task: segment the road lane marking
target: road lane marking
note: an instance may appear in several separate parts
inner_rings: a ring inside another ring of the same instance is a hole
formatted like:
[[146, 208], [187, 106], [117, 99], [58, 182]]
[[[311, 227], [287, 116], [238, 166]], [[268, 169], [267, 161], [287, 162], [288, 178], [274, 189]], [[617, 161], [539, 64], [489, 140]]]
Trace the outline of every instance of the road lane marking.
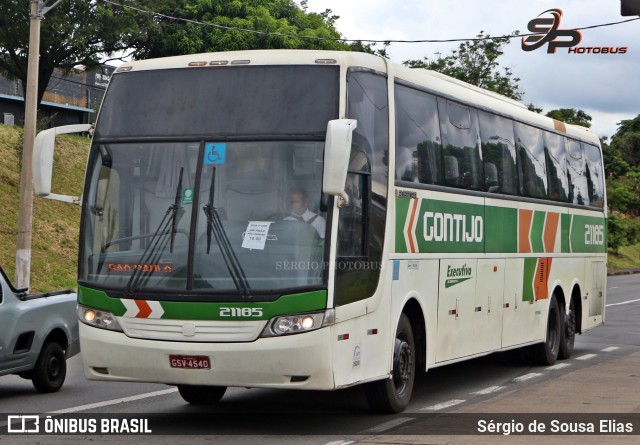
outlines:
[[334, 441], [323, 444], [326, 445], [349, 445], [353, 443], [354, 443], [354, 441], [344, 440], [337, 440], [339, 441]]
[[614, 289], [618, 289], [620, 287], [616, 286], [614, 287], [609, 287], [608, 290]]
[[542, 375], [541, 373], [531, 373], [512, 379], [517, 382], [521, 382], [526, 381], [531, 379], [536, 378]]
[[592, 358], [597, 356], [597, 354], [586, 354], [582, 356], [575, 358], [578, 360], [587, 360], [592, 359]]
[[609, 347], [604, 349], [600, 350], [603, 352], [611, 352], [619, 349], [619, 347]]
[[502, 386], [493, 386], [474, 392], [470, 394], [477, 395], [484, 395], [494, 393], [503, 389], [505, 388]]
[[73, 413], [108, 406], [140, 400], [148, 398], [170, 394], [178, 391], [177, 388], [172, 388], [148, 393], [116, 399], [84, 405], [63, 409], [54, 411], [50, 411], [44, 414], [62, 414]]
[[640, 302], [640, 299], [634, 299], [636, 300], [631, 300], [623, 302], [607, 304], [605, 307], [609, 307], [616, 306], [624, 305], [633, 303]]
[[427, 410], [432, 411], [436, 411], [447, 408], [452, 407], [465, 402], [467, 400], [463, 400], [455, 399], [440, 404], [434, 405], [427, 407], [421, 409], [421, 411]]
[[400, 425], [416, 419], [409, 417], [402, 417], [388, 421], [366, 430], [363, 431], [359, 434], [377, 434], [382, 433]]
[[571, 366], [570, 364], [566, 363], [560, 363], [546, 368], [546, 370], [556, 370], [565, 368]]

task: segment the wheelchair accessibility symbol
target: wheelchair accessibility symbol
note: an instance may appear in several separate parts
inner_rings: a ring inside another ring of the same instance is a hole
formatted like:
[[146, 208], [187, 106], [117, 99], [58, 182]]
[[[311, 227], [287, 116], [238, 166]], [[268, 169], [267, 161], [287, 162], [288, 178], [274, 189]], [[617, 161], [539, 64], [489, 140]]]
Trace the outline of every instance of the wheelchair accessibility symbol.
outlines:
[[204, 161], [205, 165], [225, 164], [226, 158], [226, 143], [205, 143], [205, 152]]

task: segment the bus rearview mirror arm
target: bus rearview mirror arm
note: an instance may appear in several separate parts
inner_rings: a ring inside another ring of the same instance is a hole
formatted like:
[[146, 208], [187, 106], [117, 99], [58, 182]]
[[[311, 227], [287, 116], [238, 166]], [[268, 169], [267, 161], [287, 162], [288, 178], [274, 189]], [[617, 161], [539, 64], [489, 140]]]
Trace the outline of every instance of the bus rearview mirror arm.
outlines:
[[353, 130], [357, 127], [357, 121], [353, 119], [339, 119], [329, 121], [327, 127], [324, 157], [323, 184], [323, 192], [328, 195], [337, 196], [340, 198], [339, 206], [349, 205], [349, 197], [345, 190], [345, 186], [350, 157]]
[[80, 204], [81, 200], [79, 196], [73, 196], [51, 193], [51, 189], [53, 166], [55, 144], [56, 136], [62, 134], [90, 132], [93, 127], [90, 123], [57, 127], [42, 131], [37, 135], [34, 144], [32, 166], [34, 191], [36, 195], [50, 199], [76, 204]]

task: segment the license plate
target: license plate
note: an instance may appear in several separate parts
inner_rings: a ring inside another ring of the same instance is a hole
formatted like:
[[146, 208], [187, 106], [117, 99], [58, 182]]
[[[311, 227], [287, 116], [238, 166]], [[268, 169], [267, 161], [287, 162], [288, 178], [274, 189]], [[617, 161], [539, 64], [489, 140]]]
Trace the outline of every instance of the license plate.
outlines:
[[211, 363], [209, 357], [205, 356], [196, 356], [174, 355], [169, 356], [170, 367], [174, 368], [187, 369], [211, 369]]

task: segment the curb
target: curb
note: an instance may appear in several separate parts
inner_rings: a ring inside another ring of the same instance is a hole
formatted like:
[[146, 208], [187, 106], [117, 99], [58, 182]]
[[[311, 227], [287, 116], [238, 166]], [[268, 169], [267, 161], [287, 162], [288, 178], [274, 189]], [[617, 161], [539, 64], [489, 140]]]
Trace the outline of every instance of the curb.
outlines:
[[610, 269], [607, 271], [607, 275], [610, 276], [627, 275], [640, 273], [640, 268], [631, 268], [627, 269]]

